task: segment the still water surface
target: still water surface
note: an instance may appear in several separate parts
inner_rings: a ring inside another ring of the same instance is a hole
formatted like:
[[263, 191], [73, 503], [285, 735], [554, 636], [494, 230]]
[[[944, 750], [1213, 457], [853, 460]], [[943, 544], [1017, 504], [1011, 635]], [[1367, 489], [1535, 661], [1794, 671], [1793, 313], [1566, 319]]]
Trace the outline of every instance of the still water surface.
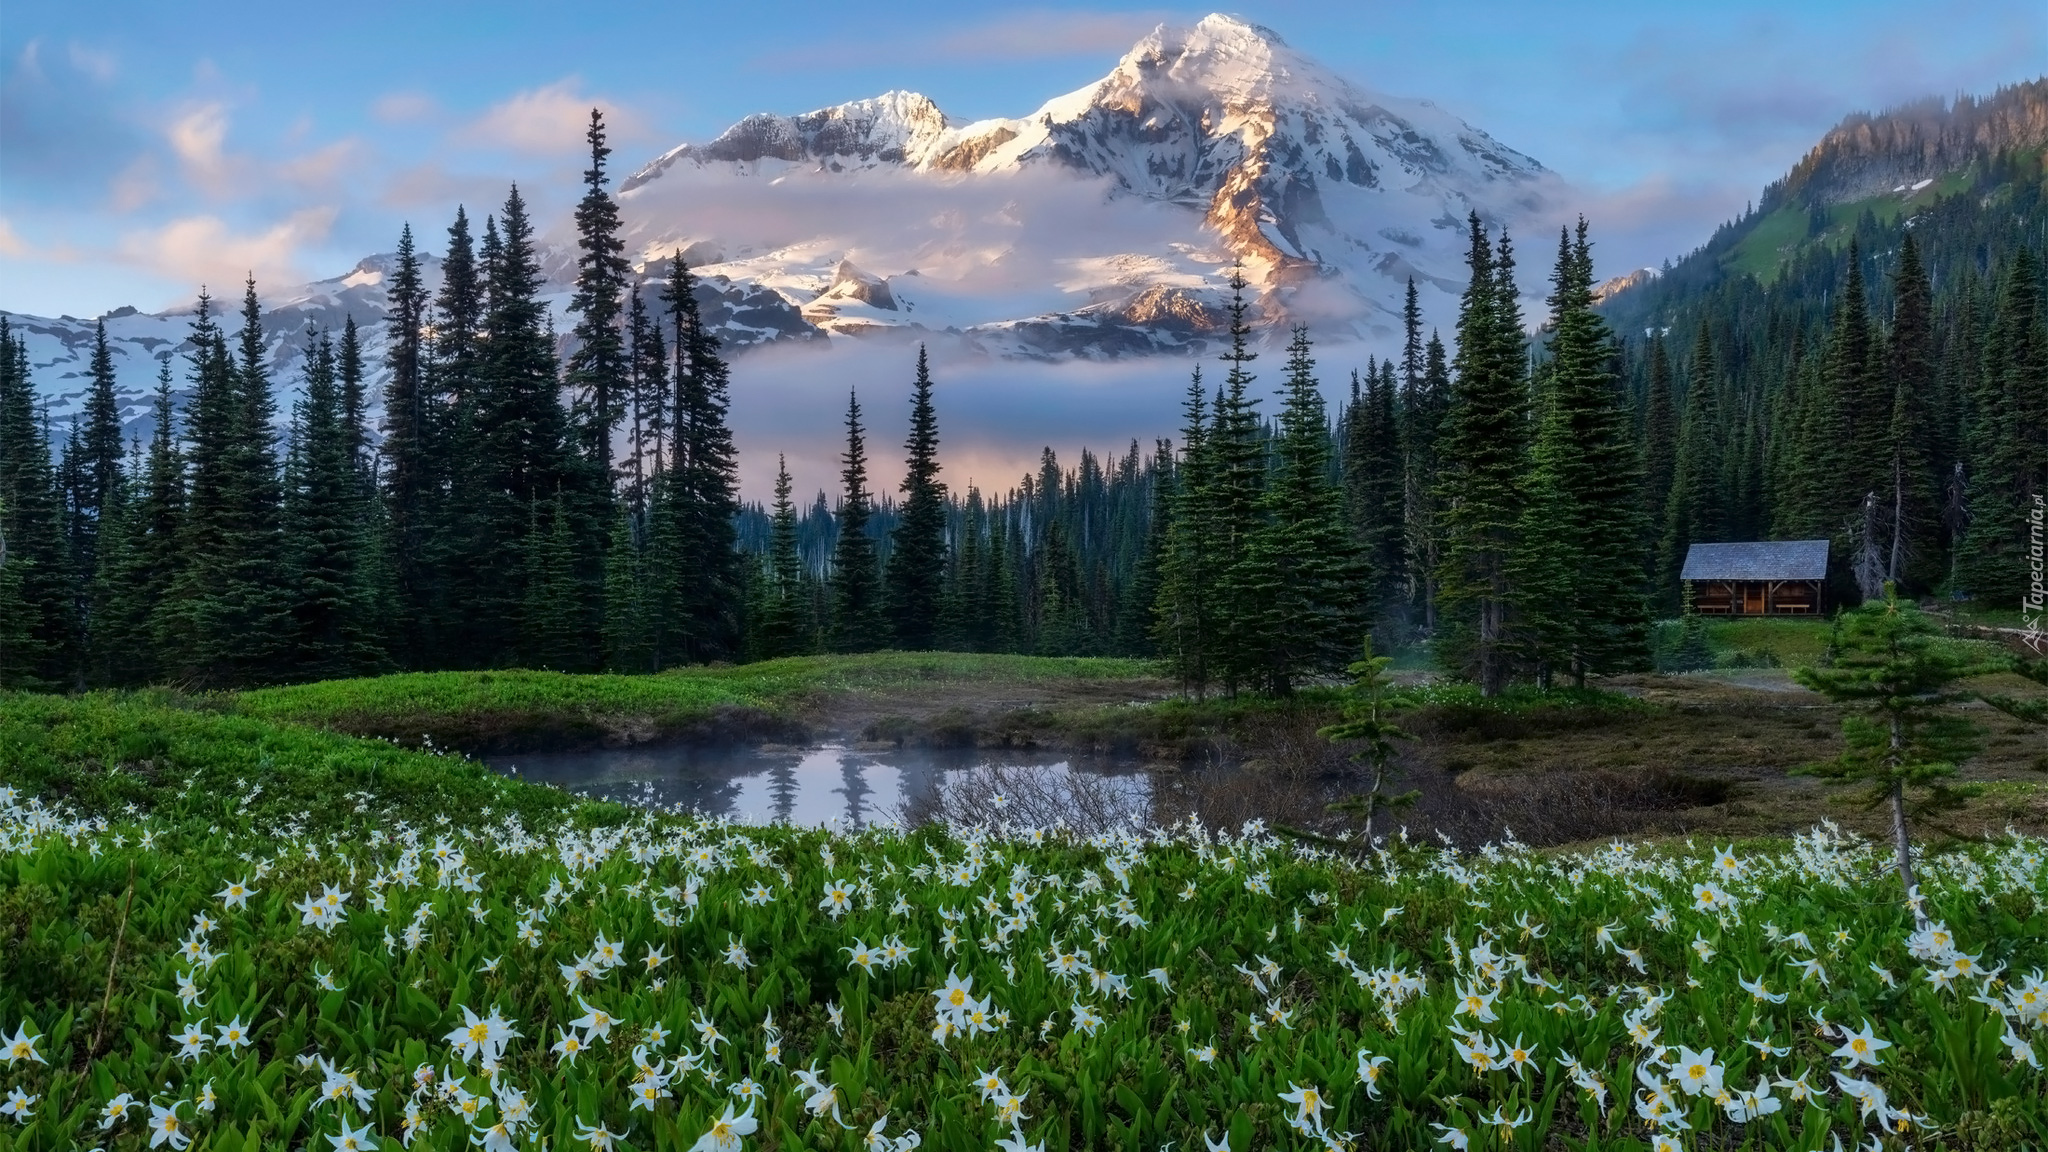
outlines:
[[495, 769], [595, 798], [669, 810], [693, 810], [746, 822], [853, 828], [897, 818], [907, 802], [980, 779], [991, 769], [1027, 777], [1040, 789], [1058, 790], [1079, 775], [1106, 783], [1127, 802], [1142, 806], [1153, 790], [1151, 777], [1131, 765], [1016, 752], [905, 750], [868, 752], [830, 744], [808, 749], [666, 746], [505, 755], [489, 760]]

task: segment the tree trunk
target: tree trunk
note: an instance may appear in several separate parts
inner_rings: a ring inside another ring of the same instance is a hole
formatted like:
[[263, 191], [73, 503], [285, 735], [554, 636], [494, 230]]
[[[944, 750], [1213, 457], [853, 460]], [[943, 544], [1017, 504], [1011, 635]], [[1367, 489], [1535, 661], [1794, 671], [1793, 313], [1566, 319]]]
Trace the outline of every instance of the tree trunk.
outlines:
[[[1907, 823], [1903, 781], [1895, 775], [1890, 784], [1889, 793], [1896, 864], [1917, 927], [1925, 927], [1927, 920], [1918, 899], [1917, 882], [1912, 868], [1911, 845]], [[1903, 725], [1900, 717], [1895, 714], [1890, 719], [1890, 736], [1894, 772], [1897, 758], [1903, 743]]]

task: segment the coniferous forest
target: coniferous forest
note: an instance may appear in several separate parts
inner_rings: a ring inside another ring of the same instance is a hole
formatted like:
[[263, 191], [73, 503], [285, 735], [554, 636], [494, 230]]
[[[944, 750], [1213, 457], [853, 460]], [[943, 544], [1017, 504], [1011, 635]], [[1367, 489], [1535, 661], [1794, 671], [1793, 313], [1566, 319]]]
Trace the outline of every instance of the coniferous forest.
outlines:
[[[479, 225], [460, 208], [434, 247], [445, 271], [438, 293], [423, 287], [424, 240], [400, 234], [379, 426], [355, 323], [317, 342], [282, 433], [253, 280], [236, 306], [200, 295], [187, 356], [162, 360], [150, 440], [124, 444], [103, 332], [82, 418], [59, 429], [35, 406], [26, 346], [0, 325], [0, 686], [59, 691], [163, 682], [209, 689], [419, 669], [521, 667], [632, 672], [805, 653], [922, 650], [1157, 656], [1191, 693], [1289, 692], [1354, 660], [1366, 635], [1382, 650], [1426, 643], [1437, 664], [1496, 694], [1514, 682], [1568, 683], [1648, 666], [1653, 621], [1680, 611], [1678, 569], [1693, 542], [1828, 537], [1836, 604], [1900, 590], [2012, 609], [2023, 595], [2028, 502], [2048, 491], [2048, 312], [2043, 303], [2041, 164], [2012, 164], [1909, 218], [1815, 219], [1817, 241], [1772, 278], [1702, 274], [1722, 237], [1647, 288], [1596, 302], [1588, 224], [1558, 235], [1543, 316], [1525, 316], [1515, 239], [1469, 219], [1468, 282], [1453, 332], [1426, 331], [1410, 283], [1399, 354], [1345, 369], [1334, 409], [1310, 332], [1294, 327], [1280, 352], [1257, 329], [1241, 277], [1228, 308], [1228, 352], [1193, 369], [1174, 436], [1063, 462], [1047, 447], [1038, 470], [1002, 493], [949, 487], [943, 466], [944, 390], [918, 351], [910, 412], [877, 412], [849, 394], [840, 492], [799, 506], [784, 468], [769, 507], [742, 504], [727, 413], [730, 374], [680, 253], [643, 281], [624, 258], [602, 117], [592, 112], [566, 343], [543, 302], [533, 223], [516, 187]], [[875, 491], [868, 463], [901, 444], [907, 472], [899, 491]]]

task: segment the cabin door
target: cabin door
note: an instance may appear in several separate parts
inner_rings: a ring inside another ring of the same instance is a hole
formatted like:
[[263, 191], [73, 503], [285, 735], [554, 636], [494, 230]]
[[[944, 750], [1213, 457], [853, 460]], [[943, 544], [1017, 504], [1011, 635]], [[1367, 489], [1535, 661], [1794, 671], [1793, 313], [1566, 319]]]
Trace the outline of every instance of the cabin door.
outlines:
[[1766, 613], [1765, 585], [1757, 582], [1750, 582], [1739, 585], [1741, 601], [1741, 613], [1748, 615], [1761, 615]]

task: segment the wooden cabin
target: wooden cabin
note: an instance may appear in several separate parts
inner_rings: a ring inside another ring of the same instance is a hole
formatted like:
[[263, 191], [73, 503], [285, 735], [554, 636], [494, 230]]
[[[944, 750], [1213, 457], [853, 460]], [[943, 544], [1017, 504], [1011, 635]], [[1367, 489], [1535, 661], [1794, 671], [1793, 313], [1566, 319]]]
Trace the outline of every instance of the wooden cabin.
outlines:
[[1813, 540], [1692, 544], [1689, 549], [1679, 578], [1693, 590], [1695, 610], [1701, 614], [1743, 616], [1820, 615], [1827, 570], [1829, 541]]

